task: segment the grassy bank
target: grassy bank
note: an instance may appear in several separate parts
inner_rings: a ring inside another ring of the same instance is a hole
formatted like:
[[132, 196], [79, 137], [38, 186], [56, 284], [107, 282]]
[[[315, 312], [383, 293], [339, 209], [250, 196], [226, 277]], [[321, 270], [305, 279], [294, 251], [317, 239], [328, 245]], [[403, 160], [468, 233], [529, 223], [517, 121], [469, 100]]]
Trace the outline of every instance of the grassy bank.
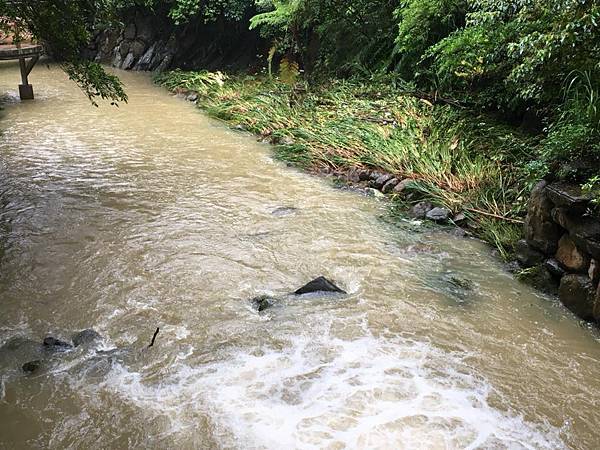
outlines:
[[155, 81], [174, 92], [197, 92], [199, 106], [212, 116], [266, 138], [275, 144], [275, 157], [311, 171], [337, 173], [342, 176], [356, 170], [365, 169], [389, 173], [400, 179], [412, 180], [407, 190], [392, 199], [406, 205], [425, 200], [466, 216], [465, 226], [474, 234], [498, 247], [504, 255], [508, 255], [515, 240], [519, 238], [528, 194], [535, 176], [536, 141], [487, 117], [476, 115], [456, 105], [432, 103], [415, 95], [390, 77], [355, 81], [336, 80], [317, 86], [300, 83], [292, 85], [265, 78], [249, 76], [227, 76], [219, 73], [175, 71], [159, 75]]

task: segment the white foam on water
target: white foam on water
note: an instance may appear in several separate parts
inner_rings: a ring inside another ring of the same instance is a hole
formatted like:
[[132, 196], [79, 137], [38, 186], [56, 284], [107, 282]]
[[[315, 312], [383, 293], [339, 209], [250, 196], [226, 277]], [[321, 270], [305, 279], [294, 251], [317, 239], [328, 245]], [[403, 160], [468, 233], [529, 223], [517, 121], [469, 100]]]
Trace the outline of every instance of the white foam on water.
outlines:
[[285, 348], [234, 349], [217, 362], [193, 367], [187, 362], [179, 363], [173, 374], [158, 385], [145, 383], [141, 374], [131, 372], [121, 364], [115, 366], [106, 385], [144, 410], [168, 417], [171, 425], [166, 434], [196, 434], [199, 415], [210, 418], [212, 437], [224, 447], [278, 449], [365, 448], [564, 448], [559, 429], [544, 423], [530, 424], [514, 411], [501, 411], [489, 403], [494, 388], [463, 361], [465, 355], [445, 353], [426, 342], [400, 337], [376, 337], [367, 333], [353, 340], [340, 339], [320, 330], [309, 336], [294, 337]]

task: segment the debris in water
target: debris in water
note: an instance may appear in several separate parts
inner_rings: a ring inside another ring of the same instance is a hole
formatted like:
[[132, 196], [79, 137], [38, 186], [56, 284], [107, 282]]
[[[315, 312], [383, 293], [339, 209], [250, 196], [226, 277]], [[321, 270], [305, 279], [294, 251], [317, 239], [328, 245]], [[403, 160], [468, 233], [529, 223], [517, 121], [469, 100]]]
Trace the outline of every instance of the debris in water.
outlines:
[[154, 344], [156, 338], [161, 328], [157, 327], [152, 338], [151, 342], [148, 346], [148, 348], [152, 347]]

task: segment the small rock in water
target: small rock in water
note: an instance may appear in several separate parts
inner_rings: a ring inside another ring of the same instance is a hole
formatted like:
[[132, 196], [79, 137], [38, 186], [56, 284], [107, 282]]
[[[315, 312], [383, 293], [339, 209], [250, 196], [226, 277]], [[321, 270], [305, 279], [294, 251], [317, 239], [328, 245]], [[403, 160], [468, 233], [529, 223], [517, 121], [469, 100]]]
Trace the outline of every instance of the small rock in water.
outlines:
[[473, 281], [469, 280], [469, 279], [452, 276], [449, 280], [450, 283], [455, 286], [462, 289], [467, 290], [472, 290], [474, 286], [474, 285]]
[[43, 342], [44, 348], [55, 351], [64, 351], [68, 349], [72, 348], [71, 344], [53, 337], [46, 337]]
[[253, 305], [258, 312], [264, 311], [265, 310], [273, 305], [273, 298], [267, 295], [261, 295], [250, 300]]
[[30, 361], [22, 365], [22, 368], [23, 372], [28, 373], [28, 374], [33, 373], [38, 370], [41, 366], [43, 361], [39, 360], [33, 360], [35, 361]]
[[299, 295], [311, 293], [322, 292], [328, 292], [341, 293], [346, 294], [346, 292], [338, 287], [332, 282], [326, 278], [322, 276], [320, 276], [302, 287], [295, 291], [294, 294]]
[[80, 332], [73, 335], [72, 340], [75, 347], [77, 347], [81, 345], [88, 344], [96, 340], [101, 338], [100, 334], [95, 331], [96, 330], [90, 329], [86, 329]]
[[425, 214], [425, 217], [428, 219], [438, 223], [445, 222], [450, 218], [451, 212], [449, 209], [441, 207], [437, 207], [432, 209]]

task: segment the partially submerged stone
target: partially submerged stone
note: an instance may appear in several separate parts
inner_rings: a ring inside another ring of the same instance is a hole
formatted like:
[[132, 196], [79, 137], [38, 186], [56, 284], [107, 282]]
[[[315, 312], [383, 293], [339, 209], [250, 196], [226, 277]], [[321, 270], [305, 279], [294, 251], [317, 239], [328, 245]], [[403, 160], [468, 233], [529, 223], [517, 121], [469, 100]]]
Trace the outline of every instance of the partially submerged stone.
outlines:
[[49, 336], [43, 340], [43, 345], [45, 349], [53, 351], [65, 351], [72, 348], [72, 345], [64, 341], [57, 339], [53, 337]]
[[267, 295], [262, 295], [252, 298], [250, 301], [255, 309], [259, 312], [263, 311], [272, 306], [274, 302], [274, 298]]
[[559, 289], [559, 297], [561, 302], [576, 315], [585, 320], [592, 320], [594, 317], [594, 311], [596, 292], [588, 276], [584, 275], [568, 274], [562, 277]]
[[560, 279], [561, 277], [565, 275], [565, 271], [557, 260], [553, 258], [549, 258], [551, 259], [547, 259], [544, 263], [544, 266], [549, 273], [556, 278]]
[[90, 329], [86, 329], [77, 333], [72, 336], [72, 340], [75, 347], [82, 345], [88, 344], [92, 342], [101, 338], [100, 334], [95, 331], [96, 330]]
[[346, 291], [342, 290], [332, 282], [326, 278], [322, 276], [320, 276], [305, 285], [294, 292], [294, 294], [299, 295], [321, 292], [339, 293], [346, 294]]
[[40, 360], [35, 360], [33, 361], [29, 361], [22, 365], [22, 369], [24, 373], [30, 374], [35, 372], [39, 370], [42, 365], [42, 361]]
[[527, 268], [532, 267], [539, 264], [543, 262], [545, 258], [544, 254], [529, 246], [526, 240], [519, 240], [515, 245], [515, 253], [518, 261], [522, 268]]

